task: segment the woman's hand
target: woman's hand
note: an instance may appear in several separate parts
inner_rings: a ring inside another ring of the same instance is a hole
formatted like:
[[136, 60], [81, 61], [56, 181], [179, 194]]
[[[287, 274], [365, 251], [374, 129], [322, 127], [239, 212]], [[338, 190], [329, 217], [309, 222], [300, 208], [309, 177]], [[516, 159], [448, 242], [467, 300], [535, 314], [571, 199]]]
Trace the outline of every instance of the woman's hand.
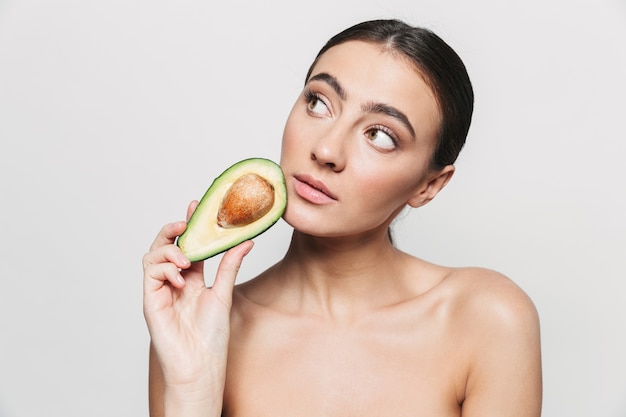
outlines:
[[[163, 404], [165, 416], [171, 410], [191, 412], [191, 408], [203, 410], [204, 415], [220, 416], [222, 404], [230, 326], [229, 321], [234, 283], [243, 258], [252, 249], [252, 241], [247, 241], [227, 251], [220, 262], [213, 286], [208, 289], [204, 279], [203, 262], [191, 263], [174, 243], [176, 238], [186, 229], [186, 222], [176, 222], [164, 226], [158, 234], [149, 251], [143, 258], [144, 278], [144, 313], [152, 342], [152, 352], [160, 369], [158, 392], [150, 394], [160, 397], [156, 402]], [[189, 205], [188, 219], [197, 206], [197, 201]], [[151, 373], [158, 371], [151, 367]]]

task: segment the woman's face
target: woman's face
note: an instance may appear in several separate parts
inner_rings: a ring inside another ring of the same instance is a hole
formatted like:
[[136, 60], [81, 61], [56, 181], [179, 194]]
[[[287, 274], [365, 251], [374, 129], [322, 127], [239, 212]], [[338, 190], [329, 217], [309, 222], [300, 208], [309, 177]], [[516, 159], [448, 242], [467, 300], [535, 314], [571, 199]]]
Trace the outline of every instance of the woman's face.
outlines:
[[297, 230], [317, 236], [339, 236], [354, 235], [386, 227], [406, 204], [417, 207], [432, 199], [454, 171], [451, 166], [436, 172], [429, 169], [440, 121], [440, 113], [434, 95], [419, 73], [400, 55], [384, 51], [380, 45], [357, 41], [350, 41], [331, 48], [322, 55], [313, 69], [311, 76], [288, 117], [283, 136], [281, 163], [287, 183], [288, 203], [284, 219]]

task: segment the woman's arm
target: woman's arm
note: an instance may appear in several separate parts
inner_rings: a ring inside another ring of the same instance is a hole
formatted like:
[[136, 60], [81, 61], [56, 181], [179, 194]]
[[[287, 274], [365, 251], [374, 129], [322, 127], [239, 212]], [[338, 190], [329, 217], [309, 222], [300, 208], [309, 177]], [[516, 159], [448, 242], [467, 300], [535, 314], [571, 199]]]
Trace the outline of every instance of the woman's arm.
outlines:
[[151, 342], [150, 346], [149, 357], [149, 415], [152, 417], [164, 417], [164, 407], [163, 400], [164, 388], [163, 373], [156, 357], [156, 352], [154, 351], [154, 347]]
[[149, 361], [149, 413], [150, 417], [180, 416], [221, 416], [221, 413], [216, 414], [216, 403], [222, 404], [223, 390], [213, 397], [210, 396], [211, 391], [207, 389], [206, 392], [208, 395], [198, 400], [189, 401], [183, 396], [179, 396], [174, 393], [167, 395], [164, 376], [153, 346], [151, 342]]

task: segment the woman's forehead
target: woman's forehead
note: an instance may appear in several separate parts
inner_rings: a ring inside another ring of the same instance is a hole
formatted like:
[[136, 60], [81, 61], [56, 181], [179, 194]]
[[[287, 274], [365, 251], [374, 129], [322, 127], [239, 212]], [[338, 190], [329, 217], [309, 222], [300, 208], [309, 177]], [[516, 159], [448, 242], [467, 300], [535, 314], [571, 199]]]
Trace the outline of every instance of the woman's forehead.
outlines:
[[369, 84], [373, 87], [381, 86], [381, 80], [383, 85], [392, 86], [391, 81], [426, 92], [436, 100], [435, 96], [427, 78], [417, 66], [401, 52], [381, 44], [363, 41], [348, 41], [332, 47], [323, 53], [318, 59], [311, 72], [311, 77], [322, 72], [328, 73], [341, 80], [347, 85], [352, 81], [363, 80], [380, 81], [375, 84]]

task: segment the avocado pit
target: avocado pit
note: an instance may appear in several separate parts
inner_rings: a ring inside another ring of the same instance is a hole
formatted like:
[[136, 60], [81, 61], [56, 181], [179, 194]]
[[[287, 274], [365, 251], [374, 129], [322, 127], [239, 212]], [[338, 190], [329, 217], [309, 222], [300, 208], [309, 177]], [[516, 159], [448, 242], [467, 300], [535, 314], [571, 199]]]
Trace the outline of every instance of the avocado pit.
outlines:
[[274, 188], [265, 178], [253, 173], [249, 173], [242, 176], [235, 181], [229, 189], [222, 200], [217, 216], [217, 224], [223, 228], [234, 228], [248, 225], [261, 218], [269, 212], [274, 204]]

